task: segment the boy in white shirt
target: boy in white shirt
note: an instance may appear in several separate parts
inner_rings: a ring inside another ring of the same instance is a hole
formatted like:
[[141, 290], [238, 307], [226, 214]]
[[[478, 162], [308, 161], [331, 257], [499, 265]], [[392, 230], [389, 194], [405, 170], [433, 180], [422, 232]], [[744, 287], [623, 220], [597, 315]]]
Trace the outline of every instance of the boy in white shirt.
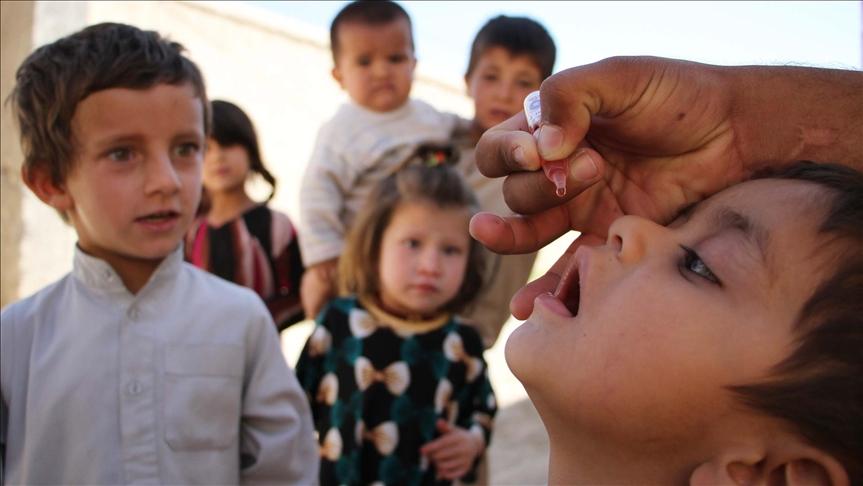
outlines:
[[459, 119], [454, 115], [441, 113], [422, 101], [409, 98], [416, 63], [410, 19], [402, 7], [392, 1], [356, 1], [342, 9], [331, 24], [331, 45], [334, 61], [333, 76], [350, 97], [350, 101], [340, 107], [335, 116], [320, 129], [313, 154], [303, 178], [300, 195], [301, 212], [299, 238], [302, 256], [306, 269], [301, 286], [301, 294], [306, 317], [314, 318], [327, 300], [335, 295], [335, 266], [343, 247], [347, 229], [375, 183], [393, 172], [424, 143], [448, 143]]
[[121, 24], [98, 24], [35, 50], [19, 68], [11, 100], [19, 123], [25, 159], [21, 174], [25, 184], [44, 202], [59, 211], [79, 235], [71, 274], [1, 312], [2, 406], [0, 437], [4, 484], [106, 484], [139, 483], [184, 484], [223, 484], [246, 482], [309, 484], [315, 481], [318, 458], [309, 410], [301, 389], [280, 352], [278, 338], [268, 310], [255, 294], [183, 263], [181, 243], [200, 199], [202, 158], [208, 127], [208, 104], [202, 75], [178, 45], [152, 32]]

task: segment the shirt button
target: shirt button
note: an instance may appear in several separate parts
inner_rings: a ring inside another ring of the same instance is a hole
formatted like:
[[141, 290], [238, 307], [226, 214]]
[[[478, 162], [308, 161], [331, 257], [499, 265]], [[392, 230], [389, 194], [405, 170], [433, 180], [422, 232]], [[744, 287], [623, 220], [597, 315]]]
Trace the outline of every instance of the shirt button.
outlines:
[[139, 314], [139, 312], [137, 308], [133, 306], [128, 311], [128, 316], [133, 320], [138, 318]]
[[143, 392], [143, 385], [137, 380], [132, 380], [127, 384], [126, 388], [126, 392], [127, 396], [136, 396]]

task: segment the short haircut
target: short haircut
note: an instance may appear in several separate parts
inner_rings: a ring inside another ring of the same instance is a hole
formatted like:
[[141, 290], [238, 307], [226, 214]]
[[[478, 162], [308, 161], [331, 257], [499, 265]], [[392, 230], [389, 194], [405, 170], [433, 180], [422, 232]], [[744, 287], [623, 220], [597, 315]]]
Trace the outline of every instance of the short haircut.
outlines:
[[762, 382], [729, 387], [742, 402], [753, 409], [784, 421], [815, 446], [834, 455], [845, 467], [853, 484], [863, 484], [863, 174], [843, 166], [802, 162], [765, 177], [815, 183], [825, 189], [826, 216], [815, 230], [827, 240], [822, 251], [833, 252], [832, 274], [817, 285], [813, 294], [803, 306], [795, 324], [796, 346], [789, 356], [774, 366], [769, 377]]
[[261, 157], [257, 135], [253, 123], [246, 113], [238, 105], [222, 100], [213, 100], [211, 104], [212, 110], [212, 131], [211, 136], [219, 145], [227, 147], [239, 145], [247, 151], [249, 158], [251, 171], [260, 175], [271, 187], [271, 191], [267, 201], [271, 200], [275, 192], [276, 186], [276, 180], [266, 167]]
[[333, 20], [330, 27], [330, 46], [334, 62], [336, 62], [340, 49], [338, 35], [340, 26], [347, 23], [358, 23], [375, 26], [387, 24], [401, 18], [407, 21], [409, 29], [411, 50], [415, 51], [412, 30], [412, 25], [409, 15], [399, 4], [389, 0], [356, 0], [343, 7]]
[[[395, 211], [403, 203], [428, 203], [444, 209], [463, 208], [471, 215], [480, 209], [473, 193], [453, 167], [438, 163], [435, 167], [424, 162], [406, 166], [384, 179], [375, 186], [353, 223], [347, 239], [345, 249], [339, 261], [339, 280], [341, 293], [353, 294], [363, 298], [379, 296], [380, 288], [378, 267], [383, 233], [388, 226]], [[458, 312], [473, 300], [481, 288], [485, 262], [480, 243], [469, 237], [469, 249], [465, 276], [461, 286], [455, 297], [443, 307], [443, 311]], [[434, 157], [419, 155], [422, 160], [429, 161]]]
[[553, 40], [547, 30], [539, 23], [529, 18], [500, 15], [488, 21], [477, 34], [472, 44], [468, 66], [465, 76], [470, 77], [483, 54], [492, 47], [501, 47], [507, 50], [513, 56], [525, 55], [530, 57], [539, 69], [543, 79], [548, 78], [552, 74], [556, 55], [556, 48]]
[[209, 128], [209, 109], [203, 77], [195, 64], [181, 53], [185, 50], [179, 43], [169, 41], [153, 31], [144, 31], [133, 26], [114, 23], [104, 23], [91, 26], [39, 48], [29, 55], [17, 70], [15, 86], [7, 101], [12, 103], [19, 127], [26, 173], [37, 167], [47, 168], [53, 182], [59, 185], [66, 181], [76, 150], [70, 126], [78, 104], [92, 93], [113, 88], [146, 89], [161, 83], [176, 85], [190, 83], [203, 104], [205, 133]]

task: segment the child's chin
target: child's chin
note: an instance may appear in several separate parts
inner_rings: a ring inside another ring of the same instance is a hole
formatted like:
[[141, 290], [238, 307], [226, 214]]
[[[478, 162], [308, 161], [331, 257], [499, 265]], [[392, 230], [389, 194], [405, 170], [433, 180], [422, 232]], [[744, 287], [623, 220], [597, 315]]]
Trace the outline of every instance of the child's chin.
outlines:
[[160, 245], [156, 247], [142, 249], [134, 253], [134, 257], [143, 260], [163, 260], [174, 252], [179, 247], [179, 241], [172, 245], [170, 244]]
[[515, 377], [524, 384], [531, 383], [531, 377], [543, 372], [540, 368], [543, 364], [543, 359], [537, 359], [541, 356], [542, 342], [548, 337], [544, 335], [547, 331], [542, 324], [528, 319], [516, 328], [507, 338], [504, 349], [504, 357], [509, 368]]

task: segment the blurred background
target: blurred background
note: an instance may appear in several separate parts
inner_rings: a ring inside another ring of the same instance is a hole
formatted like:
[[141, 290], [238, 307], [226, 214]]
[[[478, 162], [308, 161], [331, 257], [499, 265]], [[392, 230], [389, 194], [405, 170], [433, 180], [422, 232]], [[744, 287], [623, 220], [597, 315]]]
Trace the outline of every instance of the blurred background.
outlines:
[[[463, 77], [473, 36], [487, 20], [499, 14], [528, 16], [544, 24], [558, 45], [556, 71], [618, 55], [652, 55], [725, 65], [760, 64], [787, 64], [860, 70], [863, 59], [863, 3], [859, 2], [446, 2], [402, 2], [413, 21], [418, 66], [412, 94], [441, 109], [472, 118], [472, 103], [465, 95]], [[330, 77], [329, 24], [345, 1], [312, 2], [72, 1], [0, 1], [2, 16], [2, 71], [0, 93], [5, 101], [13, 85], [15, 69], [32, 49], [94, 23], [109, 21], [128, 23], [158, 31], [183, 44], [205, 75], [210, 97], [230, 100], [241, 106], [256, 123], [265, 162], [280, 184], [271, 205], [298, 221], [298, 186], [318, 128], [347, 97]], [[2, 240], [2, 284], [0, 302], [3, 306], [56, 280], [71, 268], [74, 233], [54, 212], [21, 187], [20, 174], [21, 153], [9, 110], [4, 104], [2, 113], [0, 233]], [[528, 484], [545, 482], [546, 461], [545, 436], [522, 388], [506, 368], [502, 354], [506, 335], [519, 323], [511, 319], [496, 346], [487, 352], [493, 382], [502, 408], [492, 449], [492, 484]], [[312, 325], [307, 321], [282, 334], [283, 348], [292, 365]], [[533, 273], [542, 274], [575, 235], [568, 235], [542, 251]]]

